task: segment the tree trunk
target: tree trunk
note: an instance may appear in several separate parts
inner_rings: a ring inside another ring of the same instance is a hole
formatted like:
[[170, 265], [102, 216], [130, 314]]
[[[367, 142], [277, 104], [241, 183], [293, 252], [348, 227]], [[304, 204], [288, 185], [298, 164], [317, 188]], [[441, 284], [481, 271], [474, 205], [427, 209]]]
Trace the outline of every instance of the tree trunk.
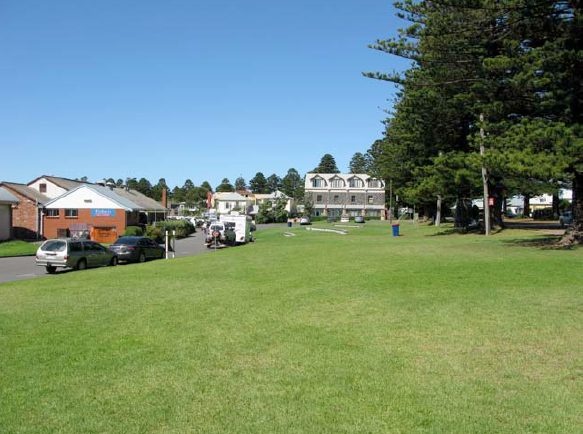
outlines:
[[526, 217], [530, 217], [530, 195], [528, 194], [524, 194], [523, 212], [523, 216]]
[[573, 183], [573, 197], [572, 202], [573, 218], [573, 222], [572, 226], [568, 228], [559, 243], [561, 245], [567, 247], [583, 243], [583, 172], [578, 172], [574, 174]]

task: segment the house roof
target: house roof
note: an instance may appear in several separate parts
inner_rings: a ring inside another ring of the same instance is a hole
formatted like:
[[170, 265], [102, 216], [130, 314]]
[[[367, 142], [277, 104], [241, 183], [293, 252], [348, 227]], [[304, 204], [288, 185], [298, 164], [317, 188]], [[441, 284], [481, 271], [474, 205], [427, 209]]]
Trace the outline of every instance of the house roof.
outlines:
[[105, 197], [109, 199], [120, 207], [125, 209], [128, 211], [132, 211], [143, 210], [143, 208], [130, 200], [123, 197], [119, 195], [110, 188], [92, 184], [83, 184], [67, 192], [45, 204], [47, 208], [56, 202], [63, 198], [73, 194], [79, 190], [84, 189], [89, 189], [95, 192], [100, 195]]
[[44, 178], [58, 186], [64, 189], [69, 190], [73, 189], [81, 185], [88, 184], [92, 184], [92, 183], [85, 181], [74, 180], [66, 178], [46, 175], [41, 176], [36, 178], [28, 183], [27, 186], [35, 182], [40, 179]]
[[278, 190], [277, 191], [267, 194], [255, 194], [255, 197], [257, 200], [270, 199], [287, 198], [287, 196], [282, 192]]
[[231, 201], [244, 201], [248, 200], [248, 198], [237, 193], [231, 192], [220, 192], [215, 194], [214, 200]]
[[18, 203], [18, 199], [11, 193], [7, 190], [1, 187], [0, 188], [0, 203], [9, 203], [13, 204], [14, 203]]
[[34, 189], [24, 184], [7, 182], [1, 182], [0, 186], [17, 193], [32, 200], [36, 200], [39, 204], [44, 205], [51, 200], [46, 196]]
[[[132, 189], [131, 190], [127, 190], [123, 188], [113, 188], [113, 191], [118, 195], [136, 204], [140, 207], [145, 211], [165, 211], [166, 209], [162, 204], [147, 196], [142, 193]], [[106, 187], [108, 190], [110, 188]]]

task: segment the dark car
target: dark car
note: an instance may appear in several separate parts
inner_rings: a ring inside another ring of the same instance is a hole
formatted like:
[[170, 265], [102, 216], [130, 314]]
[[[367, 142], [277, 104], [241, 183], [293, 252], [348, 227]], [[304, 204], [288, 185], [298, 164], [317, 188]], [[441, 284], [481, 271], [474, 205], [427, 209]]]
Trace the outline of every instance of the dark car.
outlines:
[[67, 239], [53, 239], [45, 241], [38, 249], [36, 255], [36, 264], [45, 267], [47, 272], [51, 274], [56, 272], [57, 268], [72, 268], [78, 270], [82, 270], [86, 268], [111, 265], [113, 266], [117, 265], [118, 259], [116, 253], [109, 250], [100, 244], [89, 240], [84, 240], [65, 238]]
[[559, 220], [560, 226], [563, 228], [567, 226], [568, 226], [572, 225], [573, 221], [573, 215], [572, 211], [565, 211], [560, 215]]
[[144, 262], [149, 259], [159, 259], [164, 257], [165, 249], [150, 238], [143, 236], [122, 236], [116, 240], [113, 244], [109, 246], [109, 249], [117, 255], [119, 261], [134, 262]]

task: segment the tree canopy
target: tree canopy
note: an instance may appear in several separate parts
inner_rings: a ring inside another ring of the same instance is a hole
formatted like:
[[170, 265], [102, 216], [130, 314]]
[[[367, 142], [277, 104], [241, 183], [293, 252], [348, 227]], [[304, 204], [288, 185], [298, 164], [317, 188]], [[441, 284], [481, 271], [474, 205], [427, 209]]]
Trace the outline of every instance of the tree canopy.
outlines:
[[485, 166], [488, 185], [497, 203], [493, 210], [501, 210], [501, 198], [522, 189], [540, 189], [534, 193], [550, 192], [566, 182], [573, 182], [576, 226], [581, 230], [583, 184], [582, 113], [582, 31], [581, 2], [534, 0], [464, 0], [443, 2], [407, 0], [396, 4], [400, 17], [409, 22], [394, 38], [376, 41], [372, 48], [411, 60], [412, 67], [404, 73], [368, 73], [364, 75], [398, 84], [399, 92], [392, 116], [386, 120], [386, 134], [374, 153], [374, 167], [384, 178], [392, 180], [398, 193], [409, 201], [430, 208], [438, 194], [452, 201], [480, 196], [480, 168]]
[[325, 154], [321, 159], [319, 165], [311, 172], [316, 173], [339, 173], [340, 171], [337, 166], [334, 157], [330, 154]]

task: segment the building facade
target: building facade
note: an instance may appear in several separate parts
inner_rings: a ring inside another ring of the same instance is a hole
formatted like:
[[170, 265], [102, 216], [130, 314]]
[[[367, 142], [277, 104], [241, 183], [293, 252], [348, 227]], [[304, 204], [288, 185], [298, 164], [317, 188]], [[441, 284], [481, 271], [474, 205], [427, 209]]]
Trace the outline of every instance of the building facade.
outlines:
[[12, 238], [12, 208], [17, 206], [18, 200], [14, 195], [7, 190], [0, 187], [0, 242]]
[[312, 215], [336, 218], [343, 216], [357, 216], [385, 218], [385, 184], [382, 180], [374, 178], [366, 174], [333, 174], [307, 173], [305, 179], [305, 195], [312, 204]]
[[12, 207], [12, 237], [23, 240], [34, 240], [42, 238], [42, 210], [44, 206], [49, 200], [49, 198], [24, 184], [8, 182], [2, 182], [0, 185], [18, 199], [18, 203]]

